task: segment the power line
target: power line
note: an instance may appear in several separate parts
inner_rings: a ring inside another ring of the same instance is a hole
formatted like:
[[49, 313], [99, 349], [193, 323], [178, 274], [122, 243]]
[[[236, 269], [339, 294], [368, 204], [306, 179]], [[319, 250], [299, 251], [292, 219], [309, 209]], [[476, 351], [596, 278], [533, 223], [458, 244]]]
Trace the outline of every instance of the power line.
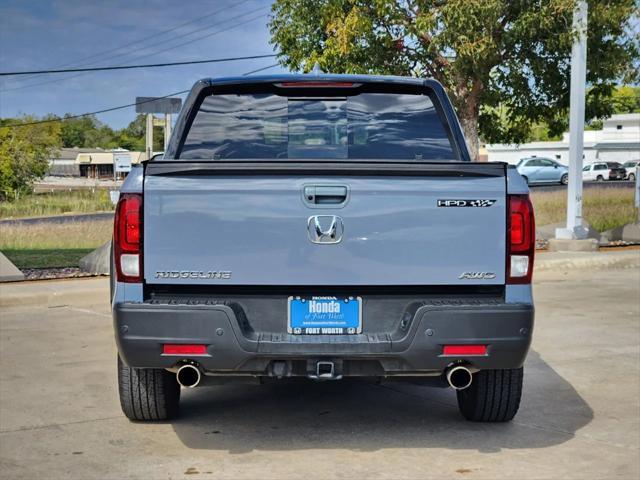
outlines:
[[61, 73], [80, 72], [105, 71], [115, 70], [164, 67], [172, 66], [196, 64], [217, 63], [232, 61], [257, 59], [266, 58], [271, 58], [277, 56], [274, 54], [261, 55], [238, 57], [233, 57], [193, 61], [175, 62], [151, 64], [128, 65], [120, 66], [97, 67], [69, 69], [33, 71], [11, 72], [0, 72], [0, 76], [11, 76], [16, 75]]
[[[190, 40], [163, 49], [152, 53], [143, 55], [128, 61], [132, 61], [140, 58], [146, 58], [150, 56], [154, 56], [164, 52], [178, 48], [221, 33], [231, 30], [249, 23], [267, 15], [266, 13], [260, 13], [260, 14], [252, 17], [242, 22], [237, 23], [224, 28]], [[246, 12], [219, 23], [226, 23], [227, 21], [234, 20], [239, 17], [245, 16], [250, 13], [254, 13], [257, 11], [263, 10], [269, 7], [264, 7], [250, 12]]]
[[[160, 97], [154, 97], [148, 100], [128, 104], [85, 113], [68, 116], [61, 118], [60, 117], [36, 121], [23, 123], [4, 125], [0, 125], [0, 128], [11, 127], [21, 127], [46, 123], [58, 122], [61, 121], [78, 118], [109, 112], [121, 109], [133, 107], [142, 104], [154, 101], [158, 99], [166, 98], [187, 93], [191, 90], [187, 89], [178, 92], [174, 92]], [[245, 76], [277, 66], [278, 64], [272, 65], [255, 70], [242, 74]]]
[[[133, 45], [143, 43], [149, 40], [166, 34], [191, 24], [196, 23], [213, 16], [226, 10], [233, 9], [238, 7], [248, 2], [250, 0], [243, 0], [223, 8], [217, 9], [204, 15], [188, 21], [184, 22], [169, 29], [164, 30], [121, 45], [116, 47], [94, 53], [85, 57], [61, 64], [50, 68], [55, 69], [70, 66], [74, 66], [79, 67], [96, 63], [92, 61], [87, 62], [86, 60], [92, 60], [102, 55], [120, 50]], [[159, 43], [165, 43], [191, 34], [203, 30], [201, 28]], [[129, 54], [133, 51], [137, 51], [146, 48], [150, 48], [150, 45], [132, 50], [128, 50], [125, 55]], [[121, 54], [100, 59], [104, 61], [122, 55]], [[210, 28], [219, 24], [215, 23], [205, 28]]]
[[[139, 56], [124, 62], [118, 66], [124, 65], [129, 62], [153, 56], [204, 39], [226, 31], [228, 31], [251, 22], [267, 14], [261, 14], [222, 29], [212, 32], [208, 34], [152, 53]], [[11, 91], [19, 90], [68, 80], [84, 75], [91, 72], [84, 72], [62, 78], [46, 80], [42, 82], [38, 82], [20, 86], [9, 88], [0, 89], [0, 93], [5, 93]], [[225, 20], [214, 25], [219, 25], [254, 12], [255, 10], [252, 12], [247, 12]]]
[[274, 64], [264, 67], [244, 73], [242, 76], [248, 76], [252, 74], [267, 70], [278, 66], [281, 64], [277, 63], [275, 64]]
[[159, 97], [154, 97], [148, 100], [128, 104], [80, 114], [68, 116], [48, 119], [30, 122], [16, 124], [0, 125], [0, 128], [11, 127], [21, 127], [46, 123], [50, 123], [78, 118], [109, 112], [121, 109], [127, 108], [161, 99], [183, 94], [189, 92], [189, 89], [175, 92]]

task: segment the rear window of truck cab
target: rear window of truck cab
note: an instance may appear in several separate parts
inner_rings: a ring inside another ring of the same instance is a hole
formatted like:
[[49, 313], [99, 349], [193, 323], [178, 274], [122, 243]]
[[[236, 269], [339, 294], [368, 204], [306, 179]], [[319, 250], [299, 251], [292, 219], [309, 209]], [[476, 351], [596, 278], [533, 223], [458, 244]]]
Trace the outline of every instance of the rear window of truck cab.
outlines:
[[421, 93], [370, 92], [323, 95], [306, 89], [293, 95], [269, 92], [216, 93], [203, 96], [188, 128], [188, 132], [178, 151], [177, 158], [188, 160], [214, 160], [259, 159], [271, 160], [340, 159], [446, 161], [457, 161], [457, 150], [453, 148], [451, 133], [442, 110], [433, 96]]

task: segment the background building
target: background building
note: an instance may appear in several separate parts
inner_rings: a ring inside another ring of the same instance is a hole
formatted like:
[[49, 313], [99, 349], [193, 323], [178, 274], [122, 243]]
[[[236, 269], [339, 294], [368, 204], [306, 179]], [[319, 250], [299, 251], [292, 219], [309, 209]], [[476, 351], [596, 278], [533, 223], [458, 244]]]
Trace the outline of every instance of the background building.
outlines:
[[80, 170], [76, 160], [79, 153], [90, 153], [105, 152], [101, 149], [81, 148], [59, 148], [49, 160], [50, 169], [48, 175], [53, 176], [80, 176]]
[[[626, 161], [640, 159], [640, 113], [634, 114], [621, 114], [615, 115], [604, 121], [602, 131], [584, 131], [584, 163], [589, 164], [595, 161], [616, 161], [622, 163]], [[489, 161], [497, 161], [517, 164], [520, 159], [534, 156], [554, 159], [563, 164], [568, 166], [569, 144], [569, 135], [567, 131], [561, 141], [539, 142], [532, 142], [518, 145], [500, 144], [489, 144], [485, 147]]]
[[[118, 153], [125, 153], [129, 155], [133, 165], [137, 164], [146, 159], [146, 153], [140, 152], [121, 150], [113, 151], [96, 151], [92, 152], [78, 153], [75, 162], [79, 172], [79, 176], [93, 179], [106, 178], [114, 179], [114, 155]], [[125, 175], [119, 175], [122, 177]]]

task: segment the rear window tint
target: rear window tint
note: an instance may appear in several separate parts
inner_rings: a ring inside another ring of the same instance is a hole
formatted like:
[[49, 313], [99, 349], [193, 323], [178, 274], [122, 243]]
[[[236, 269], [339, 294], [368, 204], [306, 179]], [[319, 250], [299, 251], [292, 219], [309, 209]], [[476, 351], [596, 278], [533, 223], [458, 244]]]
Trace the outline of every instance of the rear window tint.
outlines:
[[449, 133], [430, 97], [418, 94], [362, 93], [354, 96], [321, 98], [307, 97], [289, 97], [270, 94], [224, 94], [205, 97], [192, 123], [179, 155], [181, 159], [223, 160], [228, 159], [375, 159], [428, 160], [440, 161], [457, 160]]

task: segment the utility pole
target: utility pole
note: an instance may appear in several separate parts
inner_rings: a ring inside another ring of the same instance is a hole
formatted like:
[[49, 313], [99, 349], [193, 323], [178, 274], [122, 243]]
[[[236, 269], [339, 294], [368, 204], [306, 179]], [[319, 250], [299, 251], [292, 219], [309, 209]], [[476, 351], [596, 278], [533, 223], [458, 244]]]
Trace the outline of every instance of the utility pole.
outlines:
[[171, 134], [171, 127], [172, 117], [171, 113], [166, 113], [165, 116], [164, 137], [164, 151], [166, 151], [168, 146], [169, 141]]
[[164, 123], [161, 119], [157, 119], [159, 126], [164, 126], [164, 151], [166, 152], [171, 134], [172, 124], [172, 113], [179, 113], [182, 105], [182, 100], [179, 98], [157, 97], [136, 97], [136, 113], [143, 113], [147, 114], [146, 121], [146, 148], [147, 160], [153, 156], [153, 133], [154, 119], [153, 114], [164, 114]]
[[585, 108], [587, 44], [587, 1], [579, 0], [576, 5], [573, 18], [573, 30], [576, 35], [572, 46], [571, 65], [570, 106], [569, 141], [569, 163], [567, 199], [567, 219], [566, 228], [556, 228], [556, 239], [584, 239], [587, 235], [587, 230], [582, 224], [582, 198], [583, 182], [582, 178]]
[[150, 159], [153, 155], [153, 114], [148, 113], [146, 117], [146, 151], [147, 159]]

